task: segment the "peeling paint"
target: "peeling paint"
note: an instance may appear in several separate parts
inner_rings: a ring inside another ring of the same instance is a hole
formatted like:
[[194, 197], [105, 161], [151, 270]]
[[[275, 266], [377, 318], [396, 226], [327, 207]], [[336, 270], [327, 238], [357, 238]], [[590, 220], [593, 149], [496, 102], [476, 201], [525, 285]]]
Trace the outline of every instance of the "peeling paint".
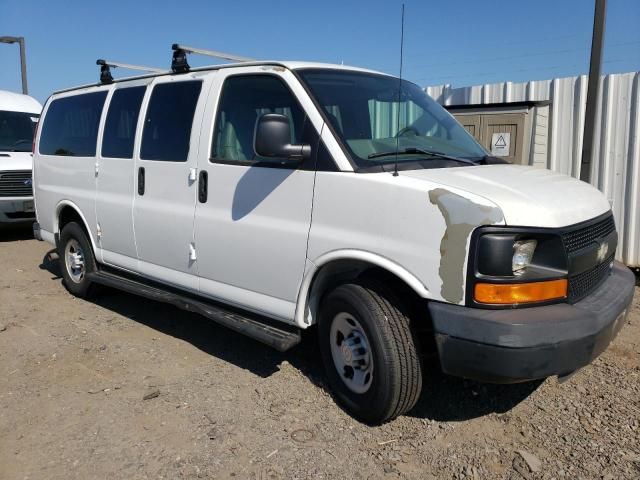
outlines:
[[429, 199], [432, 204], [437, 205], [445, 220], [446, 228], [440, 243], [440, 255], [439, 276], [442, 281], [441, 294], [444, 299], [453, 303], [459, 303], [463, 300], [465, 272], [465, 263], [467, 255], [467, 245], [470, 234], [477, 226], [494, 224], [503, 222], [503, 215], [500, 209], [493, 206], [479, 204], [470, 199], [442, 188], [429, 191]]

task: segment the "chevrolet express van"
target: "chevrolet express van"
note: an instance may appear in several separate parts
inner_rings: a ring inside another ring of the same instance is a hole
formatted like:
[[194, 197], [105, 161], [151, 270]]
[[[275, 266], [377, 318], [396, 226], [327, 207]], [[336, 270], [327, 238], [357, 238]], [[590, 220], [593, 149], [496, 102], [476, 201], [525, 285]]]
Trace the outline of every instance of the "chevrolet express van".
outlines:
[[588, 364], [604, 350], [622, 327], [635, 287], [632, 273], [614, 260], [618, 236], [608, 201], [599, 191], [584, 182], [543, 169], [506, 164], [490, 156], [458, 122], [414, 84], [381, 73], [342, 66], [295, 62], [249, 62], [143, 76], [56, 92], [47, 100], [36, 139], [35, 164], [36, 236], [57, 246], [64, 284], [71, 293], [84, 298], [99, 284], [115, 287], [198, 313], [283, 351], [299, 343], [302, 330], [316, 326], [327, 379], [337, 401], [353, 416], [369, 423], [381, 423], [411, 410], [421, 393], [424, 353], [436, 353], [443, 372], [482, 381], [507, 383], [567, 375]]
[[26, 95], [0, 90], [0, 227], [7, 224], [23, 223], [27, 225], [32, 224], [35, 218], [32, 188], [32, 151], [34, 131], [39, 118], [42, 107], [35, 99]]

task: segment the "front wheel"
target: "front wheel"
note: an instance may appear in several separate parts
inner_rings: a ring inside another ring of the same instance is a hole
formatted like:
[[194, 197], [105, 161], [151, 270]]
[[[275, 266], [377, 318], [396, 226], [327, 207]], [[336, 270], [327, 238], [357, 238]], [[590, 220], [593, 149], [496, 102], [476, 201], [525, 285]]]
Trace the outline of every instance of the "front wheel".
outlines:
[[96, 265], [95, 259], [91, 245], [82, 227], [77, 222], [70, 222], [64, 226], [60, 234], [58, 253], [64, 284], [68, 291], [74, 295], [83, 298], [88, 296], [91, 292], [91, 283], [86, 274], [96, 271]]
[[418, 400], [422, 385], [422, 370], [418, 342], [412, 330], [409, 317], [402, 309], [400, 303], [394, 294], [383, 286], [370, 282], [361, 284], [344, 284], [331, 291], [322, 302], [319, 321], [319, 341], [327, 378], [337, 401], [353, 416], [367, 423], [378, 424], [392, 419], [410, 410]]

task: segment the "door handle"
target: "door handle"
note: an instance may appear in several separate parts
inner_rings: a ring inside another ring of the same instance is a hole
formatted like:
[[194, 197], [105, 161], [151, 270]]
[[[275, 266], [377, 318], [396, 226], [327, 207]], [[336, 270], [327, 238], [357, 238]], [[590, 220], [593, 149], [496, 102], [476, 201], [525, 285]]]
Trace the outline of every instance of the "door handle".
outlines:
[[138, 194], [142, 196], [145, 192], [145, 168], [143, 167], [139, 167], [138, 172]]
[[208, 198], [208, 175], [206, 171], [202, 170], [199, 175], [198, 188], [198, 199], [200, 203], [206, 203]]

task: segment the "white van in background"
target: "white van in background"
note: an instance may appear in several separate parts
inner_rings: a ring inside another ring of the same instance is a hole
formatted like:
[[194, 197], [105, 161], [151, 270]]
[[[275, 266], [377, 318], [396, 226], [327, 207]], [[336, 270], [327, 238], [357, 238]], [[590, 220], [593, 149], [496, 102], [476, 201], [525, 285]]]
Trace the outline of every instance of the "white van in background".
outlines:
[[114, 82], [106, 76], [102, 83], [54, 93], [46, 103], [34, 153], [34, 183], [37, 212], [36, 237], [56, 245], [65, 286], [74, 296], [87, 297], [94, 284], [108, 285], [194, 311], [283, 351], [298, 344], [303, 330], [317, 326], [320, 351], [334, 396], [353, 416], [372, 424], [386, 421], [412, 409], [422, 389], [423, 354], [436, 354], [445, 373], [484, 381], [508, 383], [568, 374], [588, 364], [608, 346], [623, 324], [634, 292], [634, 274], [614, 260], [618, 236], [609, 203], [599, 191], [584, 182], [546, 170], [508, 164], [489, 155], [465, 129], [417, 85], [381, 73], [342, 66], [295, 62], [256, 62], [146, 75]]
[[35, 215], [32, 188], [32, 149], [34, 132], [42, 109], [41, 103], [29, 96], [7, 91], [0, 90], [0, 224], [33, 222]]

